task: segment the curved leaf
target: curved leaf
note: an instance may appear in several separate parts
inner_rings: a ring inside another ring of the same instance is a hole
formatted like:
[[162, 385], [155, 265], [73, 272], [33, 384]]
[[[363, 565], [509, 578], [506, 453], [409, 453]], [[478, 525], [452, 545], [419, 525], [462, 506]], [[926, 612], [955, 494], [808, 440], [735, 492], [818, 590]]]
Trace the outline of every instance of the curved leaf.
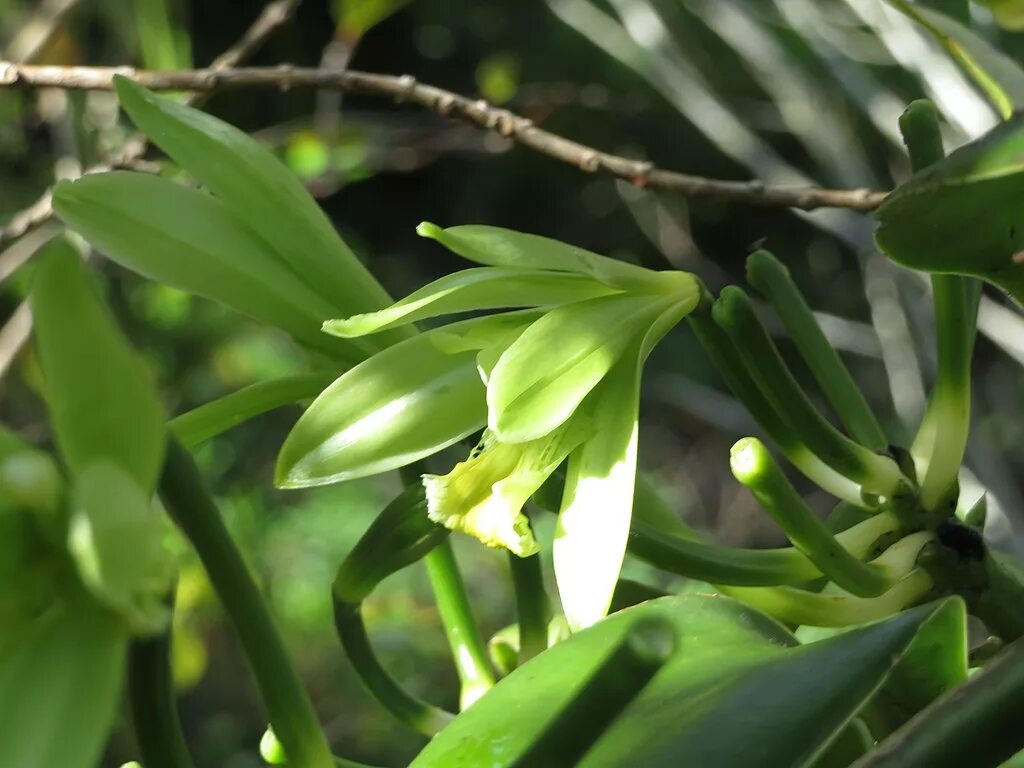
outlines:
[[476, 352], [497, 337], [520, 331], [536, 318], [535, 312], [505, 314], [467, 320], [424, 333], [384, 350], [342, 375], [313, 402], [287, 437], [277, 458], [276, 483], [282, 487], [303, 487], [338, 482], [394, 469], [429, 455], [465, 437], [484, 426], [487, 420], [483, 386], [476, 365]]
[[441, 278], [382, 311], [324, 322], [324, 332], [344, 338], [357, 337], [443, 315], [477, 310], [558, 305], [615, 293], [612, 289], [584, 276], [540, 270], [512, 269], [496, 267], [467, 269]]
[[[373, 311], [393, 303], [383, 288], [346, 245], [295, 175], [266, 148], [242, 131], [218, 119], [166, 97], [159, 96], [125, 78], [115, 76], [115, 87], [122, 107], [148, 137], [220, 199], [281, 256], [287, 266], [313, 290], [335, 307], [331, 314]], [[389, 342], [404, 338], [407, 334], [391, 334], [380, 341]]]
[[238, 311], [282, 329], [311, 346], [356, 361], [366, 356], [352, 343], [329, 338], [319, 331], [323, 320], [337, 313], [338, 307], [321, 298], [285, 267], [265, 242], [253, 233], [224, 203], [204, 193], [152, 175], [125, 172], [88, 175], [76, 181], [58, 183], [54, 193], [54, 207], [61, 219], [114, 261], [150, 279], [223, 303]]
[[[684, 755], [686, 765], [722, 768], [800, 768], [812, 764], [838, 737], [909, 652], [916, 638], [934, 621], [941, 624], [949, 613], [963, 613], [962, 603], [954, 599], [912, 610], [888, 620], [799, 648], [783, 628], [749, 608], [723, 598], [691, 595], [659, 599], [625, 610], [551, 648], [510, 674], [427, 745], [412, 766], [417, 768], [438, 765], [486, 765], [500, 768], [514, 764], [585, 684], [602, 659], [636, 619], [655, 615], [672, 622], [678, 633], [676, 653], [585, 754], [579, 766], [678, 766]], [[962, 638], [935, 637], [935, 642], [962, 642]]]
[[36, 340], [45, 379], [47, 401], [60, 452], [72, 473], [79, 473], [96, 460], [107, 459], [127, 471], [146, 492], [154, 489], [164, 454], [166, 437], [163, 410], [149, 376], [101, 300], [82, 261], [72, 247], [63, 241], [51, 241], [40, 255], [31, 295]]

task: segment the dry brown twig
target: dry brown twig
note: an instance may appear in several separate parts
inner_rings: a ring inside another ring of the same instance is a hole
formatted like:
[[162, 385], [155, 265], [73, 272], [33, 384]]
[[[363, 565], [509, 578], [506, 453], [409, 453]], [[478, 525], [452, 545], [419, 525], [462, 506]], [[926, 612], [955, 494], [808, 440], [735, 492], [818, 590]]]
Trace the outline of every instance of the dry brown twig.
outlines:
[[499, 134], [519, 144], [588, 172], [602, 172], [640, 186], [676, 192], [690, 198], [716, 199], [751, 205], [794, 208], [808, 211], [828, 207], [867, 212], [877, 208], [887, 193], [865, 189], [828, 189], [812, 187], [772, 187], [757, 181], [733, 181], [709, 179], [660, 168], [652, 164], [604, 152], [542, 129], [527, 118], [491, 104], [420, 82], [410, 76], [393, 76], [350, 70], [342, 71], [288, 66], [161, 71], [150, 71], [125, 68], [24, 66], [0, 62], [0, 86], [21, 85], [83, 90], [110, 90], [115, 75], [123, 75], [153, 90], [173, 90], [206, 93], [216, 90], [267, 88], [286, 90], [299, 87], [327, 89], [385, 97], [413, 104]]

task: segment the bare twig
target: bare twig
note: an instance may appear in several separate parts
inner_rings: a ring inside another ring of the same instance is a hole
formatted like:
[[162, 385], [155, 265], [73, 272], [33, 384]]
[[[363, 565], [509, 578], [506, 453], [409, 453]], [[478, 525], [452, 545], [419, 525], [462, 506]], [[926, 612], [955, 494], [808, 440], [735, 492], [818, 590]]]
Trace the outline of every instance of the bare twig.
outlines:
[[290, 67], [206, 69], [174, 71], [150, 71], [125, 68], [23, 66], [0, 62], [0, 86], [24, 85], [84, 90], [110, 90], [114, 75], [126, 76], [153, 90], [181, 90], [203, 93], [222, 89], [273, 88], [285, 90], [302, 86], [388, 97], [460, 119], [487, 130], [492, 130], [526, 147], [589, 172], [602, 172], [641, 187], [665, 189], [692, 198], [719, 199], [751, 205], [794, 208], [807, 211], [829, 207], [866, 212], [877, 208], [887, 193], [865, 189], [826, 189], [814, 187], [770, 187], [758, 181], [715, 180], [658, 168], [654, 164], [603, 152], [537, 127], [532, 121], [513, 112], [430, 85], [420, 83], [412, 76], [393, 76], [350, 70], [344, 71]]

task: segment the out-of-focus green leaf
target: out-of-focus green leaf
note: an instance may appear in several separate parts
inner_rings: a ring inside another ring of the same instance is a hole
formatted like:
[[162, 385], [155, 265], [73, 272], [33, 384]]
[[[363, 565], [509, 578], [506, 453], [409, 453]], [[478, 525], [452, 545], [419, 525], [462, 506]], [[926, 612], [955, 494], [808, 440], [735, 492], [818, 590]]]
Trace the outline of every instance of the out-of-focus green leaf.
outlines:
[[975, 0], [981, 5], [988, 7], [999, 25], [1009, 30], [1018, 31], [1024, 29], [1024, 2], [1020, 0]]
[[558, 305], [612, 294], [618, 292], [583, 275], [537, 270], [486, 267], [469, 269], [445, 276], [381, 311], [324, 322], [324, 332], [345, 338], [360, 336], [438, 316], [477, 310]]
[[508, 52], [499, 52], [486, 57], [478, 66], [475, 74], [478, 89], [485, 99], [495, 104], [502, 104], [509, 101], [514, 97], [519, 86], [519, 80], [520, 62], [517, 56]]
[[485, 265], [524, 269], [540, 269], [573, 272], [587, 275], [602, 283], [619, 289], [640, 288], [648, 289], [662, 278], [662, 274], [634, 265], [589, 252], [583, 249], [545, 237], [484, 225], [467, 225], [445, 228], [424, 221], [416, 228], [419, 235], [436, 240], [450, 250], [468, 260]]
[[1024, 300], [1024, 211], [1016, 202], [1024, 193], [1024, 118], [1016, 115], [981, 138], [958, 149], [943, 160], [930, 166], [896, 189], [876, 212], [878, 223], [876, 241], [881, 250], [900, 264], [919, 270], [977, 276], [999, 286], [1020, 303]]
[[341, 32], [351, 39], [357, 40], [368, 31], [388, 18], [408, 4], [410, 0], [335, 0], [335, 13]]
[[58, 184], [54, 194], [54, 207], [61, 219], [116, 262], [148, 278], [218, 301], [250, 316], [281, 328], [309, 346], [356, 361], [366, 356], [352, 344], [329, 338], [319, 331], [323, 320], [337, 313], [337, 307], [322, 299], [281, 262], [274, 252], [222, 202], [206, 194], [152, 175], [124, 172], [85, 176], [77, 181]]
[[515, 764], [569, 700], [578, 693], [609, 650], [635, 620], [647, 616], [660, 616], [675, 625], [679, 642], [675, 654], [585, 754], [579, 766], [678, 766], [683, 755], [687, 765], [739, 768], [755, 764], [760, 768], [800, 768], [815, 763], [901, 662], [921, 630], [950, 612], [963, 614], [963, 604], [955, 599], [914, 609], [893, 618], [800, 648], [782, 627], [753, 610], [724, 598], [691, 595], [658, 599], [618, 613], [550, 649], [513, 672], [430, 742], [412, 766], [457, 765], [487, 765], [496, 768]]
[[31, 297], [35, 326], [35, 336], [45, 378], [47, 401], [60, 452], [74, 475], [103, 458], [125, 469], [146, 492], [154, 488], [162, 462], [166, 440], [163, 410], [148, 374], [111, 317], [80, 258], [67, 242], [51, 242], [40, 255]]
[[[149, 138], [225, 203], [241, 220], [270, 245], [299, 278], [334, 307], [333, 316], [377, 310], [392, 303], [390, 297], [339, 236], [296, 176], [267, 149], [242, 131], [211, 116], [155, 94], [125, 78], [117, 77], [114, 82], [122, 107]], [[386, 344], [409, 335], [387, 334], [379, 343]]]
[[29, 626], [0, 638], [0, 764], [22, 768], [93, 768], [98, 762], [116, 713], [123, 672], [123, 661], [128, 631], [112, 614], [92, 604], [82, 595], [54, 607]]
[[514, 341], [498, 360], [488, 380], [487, 395], [490, 429], [504, 442], [523, 442], [539, 438], [566, 421], [588, 394], [612, 368], [628, 348], [667, 307], [671, 299], [626, 294], [599, 298], [559, 307], [547, 313]]
[[277, 459], [276, 482], [280, 487], [302, 487], [339, 482], [394, 469], [425, 457], [465, 437], [484, 426], [487, 418], [483, 384], [476, 367], [477, 352], [505, 335], [519, 332], [537, 317], [536, 313], [527, 311], [467, 320], [424, 333], [386, 349], [342, 375], [313, 402], [287, 437]]
[[[886, 0], [892, 5], [917, 22], [933, 36], [974, 81], [1005, 119], [1024, 104], [1024, 70], [1012, 59], [992, 46], [983, 38], [955, 19], [940, 12], [906, 0]], [[1007, 8], [1006, 19], [1015, 16], [1021, 11], [1018, 6], [1016, 15]], [[1008, 2], [1000, 0], [1000, 5], [1009, 6]]]
[[74, 504], [68, 528], [68, 546], [83, 582], [100, 602], [114, 610], [140, 632], [155, 632], [163, 628], [170, 614], [162, 600], [171, 586], [173, 564], [163, 545], [165, 529], [159, 513], [152, 506], [149, 494], [143, 491], [128, 474], [114, 464], [101, 461], [85, 466], [76, 479]]

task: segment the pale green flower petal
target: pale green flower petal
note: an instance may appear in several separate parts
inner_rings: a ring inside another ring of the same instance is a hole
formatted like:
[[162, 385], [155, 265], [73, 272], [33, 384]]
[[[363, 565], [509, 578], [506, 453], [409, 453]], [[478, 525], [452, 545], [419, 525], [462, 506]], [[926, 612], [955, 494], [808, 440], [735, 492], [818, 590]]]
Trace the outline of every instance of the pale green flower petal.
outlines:
[[503, 547], [522, 557], [536, 554], [538, 548], [527, 518], [521, 508], [573, 449], [588, 437], [590, 431], [586, 421], [575, 419], [538, 440], [520, 444], [503, 444], [487, 430], [481, 442], [466, 461], [458, 463], [448, 475], [424, 475], [429, 515], [432, 520], [449, 528], [473, 536], [490, 547]]

